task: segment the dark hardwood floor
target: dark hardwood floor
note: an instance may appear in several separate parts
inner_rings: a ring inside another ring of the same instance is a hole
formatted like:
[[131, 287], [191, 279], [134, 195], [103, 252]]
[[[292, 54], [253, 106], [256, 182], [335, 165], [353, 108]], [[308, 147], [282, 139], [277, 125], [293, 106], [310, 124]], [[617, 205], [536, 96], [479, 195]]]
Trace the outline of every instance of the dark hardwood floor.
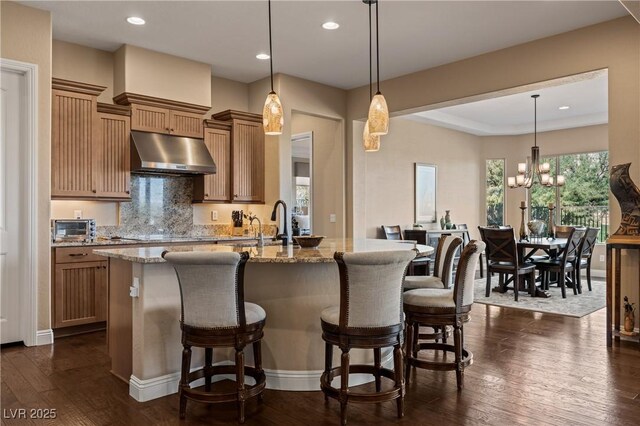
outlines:
[[[605, 342], [605, 311], [601, 310], [581, 319], [475, 304], [471, 321], [465, 328], [466, 346], [475, 353], [474, 364], [465, 371], [465, 390], [457, 393], [455, 373], [417, 370], [407, 388], [404, 419], [396, 420], [394, 403], [375, 405], [349, 404], [349, 425], [393, 424], [417, 425], [483, 424], [498, 425], [526, 424], [531, 425], [640, 425], [640, 345], [626, 341], [608, 351]], [[2, 424], [123, 425], [190, 424], [236, 424], [236, 410], [233, 404], [206, 406], [195, 403], [188, 404], [187, 418], [183, 423], [178, 420], [178, 397], [174, 395], [140, 404], [128, 396], [128, 386], [110, 374], [104, 331], [57, 339], [53, 346], [3, 348], [1, 356], [1, 380]], [[292, 392], [266, 391], [263, 404], [252, 401], [247, 405], [247, 425], [333, 425], [339, 423], [339, 404], [333, 401], [326, 406], [321, 392]], [[8, 420], [11, 411], [19, 408], [56, 409], [57, 418], [53, 420]]]

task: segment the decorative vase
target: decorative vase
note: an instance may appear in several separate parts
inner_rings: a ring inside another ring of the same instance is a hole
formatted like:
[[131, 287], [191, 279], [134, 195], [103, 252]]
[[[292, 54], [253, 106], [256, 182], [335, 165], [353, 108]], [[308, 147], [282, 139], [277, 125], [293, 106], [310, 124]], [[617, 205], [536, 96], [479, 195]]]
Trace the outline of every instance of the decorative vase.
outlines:
[[628, 312], [630, 313], [625, 313], [624, 322], [624, 330], [629, 333], [632, 333], [634, 330], [635, 321], [635, 317], [633, 312]]
[[[445, 210], [445, 214], [444, 221], [445, 219], [445, 224], [451, 224], [450, 210]], [[449, 227], [446, 229], [450, 229], [450, 225]]]
[[445, 218], [443, 217], [441, 217], [440, 222], [441, 229], [444, 230], [445, 228]]

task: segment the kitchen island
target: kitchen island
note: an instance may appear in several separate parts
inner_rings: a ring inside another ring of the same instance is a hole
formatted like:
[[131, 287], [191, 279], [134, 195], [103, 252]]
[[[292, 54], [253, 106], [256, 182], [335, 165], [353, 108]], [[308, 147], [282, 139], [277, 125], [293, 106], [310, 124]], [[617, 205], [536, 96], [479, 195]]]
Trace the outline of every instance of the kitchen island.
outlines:
[[[247, 251], [251, 254], [245, 270], [245, 300], [263, 306], [267, 314], [262, 353], [268, 388], [287, 390], [318, 390], [320, 375], [324, 366], [324, 343], [321, 337], [320, 314], [325, 307], [339, 304], [339, 274], [333, 256], [335, 251], [356, 252], [417, 249], [420, 255], [427, 255], [433, 252], [433, 247], [398, 241], [337, 239], [323, 241], [319, 248], [312, 249], [293, 246], [217, 245], [193, 245], [95, 250], [95, 254], [109, 257], [109, 296], [108, 341], [113, 373], [129, 383], [130, 395], [140, 402], [177, 392], [181, 361], [180, 298], [178, 282], [173, 268], [162, 260], [162, 251]], [[226, 363], [233, 358], [230, 350], [214, 351], [214, 362]], [[353, 350], [352, 362], [369, 362], [372, 358], [368, 351]], [[192, 369], [203, 363], [203, 350], [197, 351], [194, 347]], [[246, 351], [247, 364], [252, 364], [251, 351]], [[370, 379], [353, 377], [352, 384]]]

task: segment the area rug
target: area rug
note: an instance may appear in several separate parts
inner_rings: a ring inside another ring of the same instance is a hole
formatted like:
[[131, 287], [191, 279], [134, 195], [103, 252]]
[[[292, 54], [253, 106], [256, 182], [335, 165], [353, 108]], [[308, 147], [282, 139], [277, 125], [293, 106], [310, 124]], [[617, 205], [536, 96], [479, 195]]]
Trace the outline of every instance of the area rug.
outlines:
[[[532, 298], [527, 292], [519, 292], [519, 302], [514, 301], [514, 295], [512, 289], [504, 293], [491, 292], [490, 297], [485, 297], [486, 278], [475, 280], [474, 298], [476, 303], [555, 314], [573, 317], [582, 317], [605, 307], [606, 299], [606, 284], [602, 281], [592, 280], [593, 291], [588, 291], [586, 280], [583, 280], [583, 292], [577, 296], [573, 294], [573, 289], [567, 288], [567, 299], [562, 298], [560, 288], [554, 285], [550, 286], [551, 298]], [[492, 280], [492, 287], [497, 286], [498, 278], [496, 275]]]

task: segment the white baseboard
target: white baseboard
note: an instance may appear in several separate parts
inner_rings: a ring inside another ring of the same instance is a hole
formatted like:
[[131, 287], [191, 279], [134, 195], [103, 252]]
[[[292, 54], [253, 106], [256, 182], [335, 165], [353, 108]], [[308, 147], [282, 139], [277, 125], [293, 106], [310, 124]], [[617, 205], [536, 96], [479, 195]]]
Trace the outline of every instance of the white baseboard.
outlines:
[[53, 331], [52, 329], [48, 329], [44, 330], [38, 330], [36, 336], [36, 345], [38, 346], [45, 345], [49, 345], [53, 344], [54, 340], [54, 336]]
[[[265, 370], [266, 384], [267, 389], [295, 391], [320, 391], [320, 377], [323, 371], [295, 371]], [[180, 376], [180, 372], [149, 379], [140, 379], [132, 375], [129, 382], [129, 395], [137, 401], [144, 402], [172, 394], [177, 393]], [[349, 386], [355, 386], [373, 381], [373, 376], [364, 374], [354, 374], [349, 376]], [[383, 364], [384, 368], [390, 368], [393, 362], [392, 351], [383, 358]], [[226, 379], [235, 380], [234, 375], [220, 375], [215, 377], [214, 381]], [[192, 383], [192, 388], [204, 384], [204, 378]], [[229, 360], [216, 365], [231, 364]], [[247, 384], [252, 384], [252, 378], [247, 378]], [[194, 367], [192, 371], [200, 367]]]

